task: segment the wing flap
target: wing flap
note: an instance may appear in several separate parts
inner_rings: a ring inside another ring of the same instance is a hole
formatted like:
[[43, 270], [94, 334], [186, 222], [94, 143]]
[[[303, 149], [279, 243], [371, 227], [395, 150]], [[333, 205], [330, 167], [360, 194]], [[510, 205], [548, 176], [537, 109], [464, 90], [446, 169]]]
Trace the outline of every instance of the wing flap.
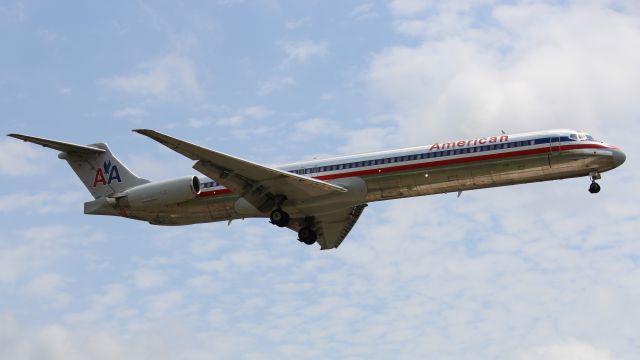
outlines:
[[[329, 213], [313, 216], [313, 220], [314, 227], [318, 235], [317, 241], [320, 245], [322, 250], [337, 248], [348, 235], [359, 219], [364, 210], [369, 205], [365, 204], [362, 204], [351, 207], [345, 208]], [[289, 228], [295, 231], [299, 231], [304, 219], [298, 219], [302, 221], [293, 222]]]

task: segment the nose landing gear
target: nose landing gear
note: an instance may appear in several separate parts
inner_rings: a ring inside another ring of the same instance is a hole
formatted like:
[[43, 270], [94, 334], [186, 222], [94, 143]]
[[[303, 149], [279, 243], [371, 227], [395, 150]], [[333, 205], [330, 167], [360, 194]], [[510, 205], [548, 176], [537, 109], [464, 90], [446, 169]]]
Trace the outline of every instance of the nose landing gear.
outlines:
[[601, 188], [599, 184], [595, 181], [601, 178], [601, 175], [597, 172], [592, 172], [590, 175], [591, 181], [592, 181], [589, 188], [589, 192], [593, 194], [598, 193], [600, 192]]

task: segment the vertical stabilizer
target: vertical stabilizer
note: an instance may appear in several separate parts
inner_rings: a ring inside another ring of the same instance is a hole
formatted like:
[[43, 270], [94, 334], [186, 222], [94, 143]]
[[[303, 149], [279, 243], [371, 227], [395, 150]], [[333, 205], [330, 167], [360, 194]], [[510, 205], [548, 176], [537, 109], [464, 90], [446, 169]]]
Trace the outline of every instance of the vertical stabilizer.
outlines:
[[122, 192], [130, 188], [147, 183], [150, 181], [138, 177], [134, 174], [121, 162], [113, 155], [107, 145], [102, 143], [88, 145], [88, 146], [104, 150], [103, 152], [90, 154], [74, 152], [64, 152], [59, 155], [60, 158], [66, 160], [71, 167], [95, 199]]

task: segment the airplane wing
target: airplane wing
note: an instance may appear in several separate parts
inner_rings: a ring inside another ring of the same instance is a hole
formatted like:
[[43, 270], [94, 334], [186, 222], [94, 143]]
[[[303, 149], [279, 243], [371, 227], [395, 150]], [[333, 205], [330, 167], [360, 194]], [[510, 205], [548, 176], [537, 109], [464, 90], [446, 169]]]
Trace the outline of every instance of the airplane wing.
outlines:
[[[337, 248], [349, 233], [361, 215], [367, 204], [359, 205], [342, 209], [332, 212], [315, 216], [315, 226], [318, 236], [317, 242], [321, 245], [321, 250]], [[296, 232], [300, 230], [300, 222], [294, 220], [289, 227]]]
[[193, 160], [197, 161], [193, 168], [221, 184], [235, 193], [243, 197], [251, 204], [261, 211], [265, 212], [271, 210], [278, 200], [275, 195], [284, 196], [290, 200], [303, 199], [335, 193], [343, 193], [348, 191], [343, 187], [319, 180], [291, 173], [259, 164], [220, 152], [202, 147], [149, 129], [136, 129], [132, 131], [146, 136]]

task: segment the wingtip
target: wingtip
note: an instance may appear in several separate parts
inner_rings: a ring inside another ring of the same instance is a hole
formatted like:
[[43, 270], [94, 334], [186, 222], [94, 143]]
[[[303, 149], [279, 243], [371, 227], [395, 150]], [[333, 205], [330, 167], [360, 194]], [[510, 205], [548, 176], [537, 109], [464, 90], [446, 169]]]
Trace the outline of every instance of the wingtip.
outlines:
[[152, 131], [154, 130], [141, 128], [139, 129], [132, 129], [132, 133], [133, 132], [143, 135], [147, 136], [155, 131]]
[[19, 134], [15, 133], [10, 133], [6, 135], [9, 137], [10, 137], [21, 140], [26, 141], [24, 138], [24, 135]]

